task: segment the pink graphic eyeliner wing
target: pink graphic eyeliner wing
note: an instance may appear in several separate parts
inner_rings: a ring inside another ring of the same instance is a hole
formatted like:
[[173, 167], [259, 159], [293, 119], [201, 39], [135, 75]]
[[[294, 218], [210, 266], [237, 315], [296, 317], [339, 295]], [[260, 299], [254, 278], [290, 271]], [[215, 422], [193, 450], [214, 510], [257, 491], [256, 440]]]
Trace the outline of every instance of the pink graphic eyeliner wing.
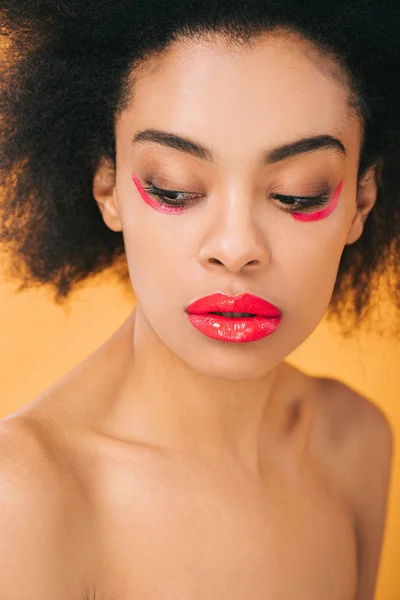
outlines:
[[183, 213], [183, 207], [177, 207], [169, 206], [160, 202], [158, 202], [147, 194], [143, 188], [138, 178], [137, 178], [132, 171], [131, 175], [132, 179], [142, 198], [149, 206], [160, 212], [167, 214], [174, 214], [174, 215]]
[[326, 218], [336, 209], [340, 195], [343, 183], [343, 180], [341, 180], [338, 185], [332, 197], [331, 201], [328, 206], [314, 213], [308, 214], [292, 213], [293, 218], [300, 221], [306, 222], [310, 222]]

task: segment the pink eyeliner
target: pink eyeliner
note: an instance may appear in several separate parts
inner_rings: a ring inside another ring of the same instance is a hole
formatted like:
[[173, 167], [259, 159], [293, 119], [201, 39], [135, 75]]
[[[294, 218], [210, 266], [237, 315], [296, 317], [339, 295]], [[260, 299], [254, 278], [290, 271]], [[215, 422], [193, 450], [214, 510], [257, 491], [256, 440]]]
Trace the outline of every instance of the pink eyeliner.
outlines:
[[183, 207], [175, 207], [166, 205], [159, 202], [152, 198], [146, 193], [141, 184], [138, 178], [137, 178], [132, 171], [131, 175], [132, 179], [142, 198], [149, 206], [160, 212], [168, 214], [174, 214], [174, 215], [183, 213]]
[[[305, 222], [311, 222], [326, 218], [331, 215], [336, 208], [338, 204], [339, 199], [343, 183], [342, 179], [336, 188], [329, 205], [323, 209], [311, 214], [295, 213], [291, 213], [294, 219]], [[175, 215], [179, 214], [183, 214], [184, 210], [183, 207], [177, 207], [169, 206], [155, 200], [148, 195], [143, 188], [139, 180], [132, 171], [131, 175], [132, 179], [142, 198], [148, 205], [156, 210], [165, 214], [171, 214]]]
[[326, 218], [336, 209], [340, 195], [343, 183], [343, 180], [341, 180], [336, 188], [331, 201], [330, 204], [321, 210], [310, 214], [292, 213], [293, 218], [300, 221], [306, 222], [310, 222]]

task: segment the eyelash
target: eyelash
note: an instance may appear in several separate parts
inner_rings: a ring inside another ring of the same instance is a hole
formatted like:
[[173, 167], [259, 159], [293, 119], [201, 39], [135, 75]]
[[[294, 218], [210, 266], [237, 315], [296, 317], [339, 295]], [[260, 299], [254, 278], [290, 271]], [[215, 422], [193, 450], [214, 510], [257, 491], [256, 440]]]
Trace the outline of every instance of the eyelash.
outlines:
[[[155, 196], [163, 204], [174, 207], [179, 208], [187, 207], [195, 204], [200, 195], [192, 194], [188, 192], [182, 192], [171, 190], [165, 190], [157, 187], [152, 184], [143, 190], [151, 196]], [[272, 194], [273, 198], [279, 201], [284, 205], [287, 200], [286, 206], [290, 206], [295, 208], [283, 209], [288, 212], [308, 212], [308, 209], [313, 208], [320, 207], [324, 205], [329, 201], [330, 197], [328, 193], [323, 193], [316, 196], [306, 197], [277, 194]], [[196, 196], [196, 198], [191, 198], [178, 201], [174, 201], [177, 199], [169, 198], [165, 194], [170, 194], [188, 196]]]

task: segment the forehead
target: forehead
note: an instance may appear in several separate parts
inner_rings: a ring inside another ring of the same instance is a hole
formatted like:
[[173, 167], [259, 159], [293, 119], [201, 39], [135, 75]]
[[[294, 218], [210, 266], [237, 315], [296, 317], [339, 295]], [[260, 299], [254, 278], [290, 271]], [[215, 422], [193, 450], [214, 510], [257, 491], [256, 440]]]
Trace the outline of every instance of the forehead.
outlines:
[[296, 137], [321, 133], [344, 134], [359, 122], [349, 104], [349, 89], [344, 74], [332, 59], [322, 54], [307, 41], [293, 35], [266, 34], [247, 45], [235, 45], [215, 36], [204, 37], [196, 40], [181, 39], [162, 54], [147, 61], [136, 75], [132, 100], [126, 110], [125, 118], [131, 121], [132, 128], [164, 126], [176, 133], [189, 134], [198, 139], [212, 136], [214, 145], [226, 145], [232, 135], [235, 139], [235, 150], [237, 154], [237, 140], [242, 139], [244, 143], [265, 145], [266, 136], [274, 143], [283, 143]]

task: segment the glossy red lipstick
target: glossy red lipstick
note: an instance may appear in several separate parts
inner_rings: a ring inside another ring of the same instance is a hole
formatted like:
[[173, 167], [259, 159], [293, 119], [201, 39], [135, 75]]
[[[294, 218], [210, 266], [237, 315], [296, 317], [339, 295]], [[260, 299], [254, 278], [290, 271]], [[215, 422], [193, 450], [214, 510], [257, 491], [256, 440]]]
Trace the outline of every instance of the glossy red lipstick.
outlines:
[[[244, 294], [235, 297], [231, 297], [223, 293], [217, 293], [202, 298], [189, 305], [186, 310], [190, 321], [201, 333], [213, 339], [229, 342], [247, 342], [256, 341], [273, 333], [277, 328], [281, 320], [281, 313], [279, 309], [262, 298], [249, 294]], [[210, 313], [247, 313], [247, 316], [226, 316]]]

